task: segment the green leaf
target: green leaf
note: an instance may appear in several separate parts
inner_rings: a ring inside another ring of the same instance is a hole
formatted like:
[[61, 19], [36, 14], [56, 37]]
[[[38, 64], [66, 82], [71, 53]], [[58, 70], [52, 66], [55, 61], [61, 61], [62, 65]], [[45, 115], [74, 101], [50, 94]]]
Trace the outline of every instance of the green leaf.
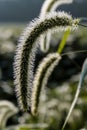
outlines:
[[84, 62], [82, 67], [82, 71], [79, 83], [80, 87], [80, 89], [82, 85], [87, 74], [87, 57]]
[[73, 101], [67, 116], [63, 126], [62, 129], [63, 130], [64, 130], [64, 129], [69, 118], [74, 107], [76, 103], [80, 92], [85, 78], [87, 74], [87, 57], [83, 64], [80, 78], [77, 89], [74, 100]]

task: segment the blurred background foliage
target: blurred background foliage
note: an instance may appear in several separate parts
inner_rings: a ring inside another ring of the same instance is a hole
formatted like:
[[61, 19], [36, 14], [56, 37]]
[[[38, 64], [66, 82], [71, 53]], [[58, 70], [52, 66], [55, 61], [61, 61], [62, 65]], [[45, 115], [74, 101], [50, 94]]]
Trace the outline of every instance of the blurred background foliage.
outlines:
[[[6, 126], [6, 130], [10, 126], [15, 126], [19, 124], [24, 124], [36, 126], [38, 130], [46, 129], [49, 130], [60, 130], [63, 124], [69, 109], [72, 101], [74, 97], [80, 76], [81, 69], [83, 62], [87, 56], [87, 52], [83, 53], [76, 53], [68, 54], [64, 56], [59, 64], [54, 70], [50, 78], [45, 91], [41, 96], [41, 100], [39, 109], [39, 113], [37, 117], [33, 117], [27, 113], [24, 113], [19, 110], [17, 113], [7, 120]], [[43, 0], [34, 0], [30, 1], [26, 0], [25, 1], [15, 0], [9, 1], [11, 0], [0, 0], [0, 54], [0, 100], [7, 100], [11, 102], [17, 107], [19, 107], [18, 106], [14, 90], [13, 77], [13, 63], [16, 46], [20, 35], [23, 30], [26, 26], [26, 23], [30, 20], [39, 15], [40, 8], [42, 3], [43, 3]], [[78, 101], [74, 109], [65, 129], [66, 130], [86, 130], [87, 128], [87, 80], [85, 80], [84, 86], [81, 91]], [[79, 28], [76, 32], [72, 32], [68, 39], [67, 44], [63, 52], [64, 53], [68, 52], [72, 52], [82, 50], [87, 50], [87, 28], [83, 27], [79, 27]], [[69, 10], [73, 16], [83, 17], [87, 17], [87, 2], [86, 0], [80, 1], [82, 0], [75, 0], [73, 4], [69, 6], [61, 6], [60, 10]], [[51, 45], [48, 53], [56, 51], [59, 44], [63, 35], [63, 33], [56, 33], [52, 36]], [[48, 54], [46, 54], [42, 53], [38, 48], [35, 64], [35, 70], [40, 60]], [[21, 128], [20, 130], [28, 130], [27, 128], [25, 129]], [[30, 126], [30, 129], [32, 129], [32, 126]], [[0, 111], [0, 116], [1, 114], [1, 109]], [[42, 125], [44, 125], [45, 122], [45, 127]], [[35, 125], [38, 124], [38, 127]], [[32, 7], [33, 5], [33, 9], [32, 11]], [[13, 128], [9, 129], [13, 130]], [[40, 127], [42, 126], [45, 128]], [[14, 9], [13, 7], [14, 4]]]

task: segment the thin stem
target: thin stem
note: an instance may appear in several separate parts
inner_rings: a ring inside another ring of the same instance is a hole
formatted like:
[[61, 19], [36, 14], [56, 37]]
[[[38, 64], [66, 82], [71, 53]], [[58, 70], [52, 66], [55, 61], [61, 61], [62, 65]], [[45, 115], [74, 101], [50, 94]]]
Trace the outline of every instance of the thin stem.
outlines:
[[87, 27], [87, 25], [79, 23], [78, 25], [83, 27]]
[[80, 17], [80, 22], [83, 23], [87, 23], [87, 17]]
[[60, 43], [60, 44], [57, 51], [60, 55], [61, 54], [66, 44], [66, 42], [70, 33], [70, 27], [64, 34], [64, 35], [61, 42]]
[[75, 51], [71, 52], [63, 53], [60, 55], [63, 56], [72, 54], [85, 53], [87, 52], [87, 50], [78, 50], [80, 51]]
[[82, 17], [81, 19], [80, 17], [80, 22], [77, 24], [80, 26], [87, 27], [86, 22], [87, 24], [87, 17]]
[[61, 56], [63, 56], [67, 55], [70, 60], [72, 61], [75, 66], [77, 66], [78, 69], [81, 70], [81, 67], [72, 59], [68, 56], [68, 55], [81, 53], [87, 53], [87, 50], [81, 50], [77, 51], [65, 53], [62, 53]]

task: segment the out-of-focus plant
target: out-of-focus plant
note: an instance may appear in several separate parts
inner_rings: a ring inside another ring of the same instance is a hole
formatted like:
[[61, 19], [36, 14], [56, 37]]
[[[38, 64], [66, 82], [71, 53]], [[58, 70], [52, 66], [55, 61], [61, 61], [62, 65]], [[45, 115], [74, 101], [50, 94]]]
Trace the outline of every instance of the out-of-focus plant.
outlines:
[[11, 103], [11, 102], [3, 100], [1, 100], [0, 103], [0, 130], [3, 130], [1, 129], [5, 128], [6, 123], [9, 117], [10, 117], [18, 112], [18, 108]]
[[[73, 0], [45, 0], [44, 4], [42, 6], [40, 14], [40, 18], [43, 19], [47, 13], [55, 11], [59, 6], [63, 4], [67, 4], [72, 3]], [[48, 32], [48, 33], [41, 36], [40, 43], [40, 47], [43, 52], [47, 52], [49, 50], [51, 38], [51, 32]], [[64, 37], [62, 42], [66, 43], [64, 42], [67, 40], [64, 41], [65, 37]], [[65, 36], [67, 32], [66, 30], [65, 34]], [[60, 53], [60, 50], [59, 51]]]

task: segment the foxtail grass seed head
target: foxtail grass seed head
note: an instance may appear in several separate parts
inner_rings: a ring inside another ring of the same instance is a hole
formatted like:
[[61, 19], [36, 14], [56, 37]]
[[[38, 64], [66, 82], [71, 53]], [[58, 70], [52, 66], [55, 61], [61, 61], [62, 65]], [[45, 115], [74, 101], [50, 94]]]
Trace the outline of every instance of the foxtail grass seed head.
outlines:
[[27, 111], [31, 106], [31, 97], [32, 89], [33, 75], [33, 71], [35, 56], [36, 50], [38, 43], [37, 41], [40, 36], [48, 31], [52, 32], [55, 31], [64, 31], [68, 29], [68, 27], [72, 30], [74, 30], [76, 28], [77, 24], [73, 18], [71, 16], [64, 12], [53, 12], [46, 15], [44, 19], [39, 19], [41, 18], [36, 19], [27, 26], [29, 27], [26, 28], [21, 36], [17, 47], [15, 56], [14, 61], [14, 79], [15, 89], [19, 105], [21, 110]]
[[[40, 17], [41, 18], [43, 19], [47, 13], [54, 11], [61, 5], [64, 4], [68, 4], [72, 3], [73, 0], [45, 0], [45, 1], [42, 6], [41, 10]], [[41, 36], [40, 41], [40, 47], [42, 51], [43, 52], [47, 52], [49, 50], [51, 38], [51, 33], [48, 32], [48, 33]]]
[[40, 98], [40, 94], [43, 87], [44, 88], [45, 87], [49, 78], [49, 77], [51, 74], [53, 70], [60, 60], [61, 58], [59, 54], [57, 53], [51, 53], [53, 54], [48, 54], [47, 57], [44, 58], [40, 64], [36, 72], [33, 84], [32, 98], [32, 102], [31, 109], [32, 115], [35, 115], [37, 112], [38, 107]]
[[65, 4], [69, 4], [73, 2], [73, 0], [45, 0], [45, 1], [42, 6], [40, 16], [40, 18], [46, 17], [44, 16], [49, 12], [55, 11], [60, 5]]

